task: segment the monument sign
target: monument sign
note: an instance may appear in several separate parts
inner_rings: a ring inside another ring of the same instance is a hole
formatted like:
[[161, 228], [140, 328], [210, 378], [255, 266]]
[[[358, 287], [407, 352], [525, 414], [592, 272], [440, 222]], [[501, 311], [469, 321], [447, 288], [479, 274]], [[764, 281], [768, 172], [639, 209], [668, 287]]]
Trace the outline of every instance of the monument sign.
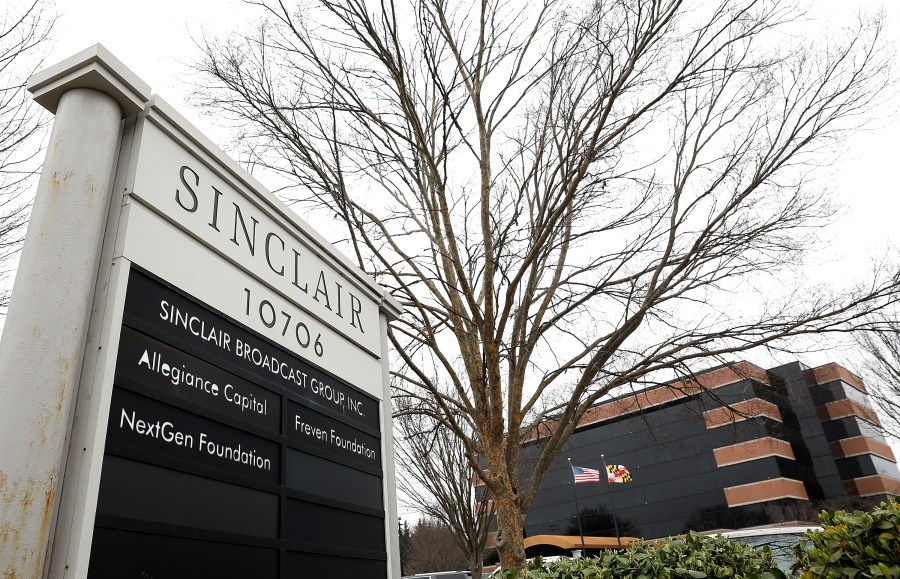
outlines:
[[99, 44], [33, 77], [29, 86], [38, 102], [57, 114], [0, 351], [0, 475], [3, 497], [0, 569], [8, 576], [95, 577], [399, 577], [385, 324], [401, 312], [398, 304], [157, 96]]

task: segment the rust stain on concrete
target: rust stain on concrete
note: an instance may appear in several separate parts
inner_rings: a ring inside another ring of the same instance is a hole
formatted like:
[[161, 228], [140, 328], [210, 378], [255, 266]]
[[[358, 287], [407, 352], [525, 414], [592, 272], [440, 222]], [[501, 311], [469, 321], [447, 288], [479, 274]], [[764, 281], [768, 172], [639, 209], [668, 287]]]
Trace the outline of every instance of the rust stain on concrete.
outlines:
[[22, 542], [34, 534], [29, 532], [39, 513], [35, 512], [34, 498], [38, 496], [42, 497], [42, 513], [40, 513], [39, 537], [47, 536], [52, 517], [53, 503], [57, 474], [54, 470], [45, 480], [38, 480], [29, 476], [23, 490], [14, 482], [10, 484], [6, 475], [1, 473], [3, 509], [10, 515], [0, 527], [0, 548], [7, 557], [5, 567], [0, 575], [5, 579], [20, 577], [36, 578], [41, 576], [45, 565], [45, 546]]
[[[25, 510], [29, 510], [33, 502], [32, 493], [30, 488], [25, 490], [25, 491], [21, 500], [21, 503]], [[32, 483], [32, 481], [30, 478], [29, 482]]]
[[[49, 530], [52, 514], [56, 475], [54, 472], [44, 492], [45, 496], [43, 511], [40, 527], [40, 532], [38, 536], [43, 537], [49, 536]], [[34, 557], [34, 576], [37, 577], [41, 574], [44, 566], [44, 558], [50, 553], [45, 553], [44, 557]]]
[[[3, 566], [0, 570], [0, 577], [7, 579], [41, 577], [44, 571], [48, 554], [47, 544], [32, 544], [35, 537], [49, 537], [54, 513], [56, 489], [59, 474], [58, 466], [45, 473], [36, 473], [31, 476], [17, 478], [6, 473], [0, 473], [0, 507], [4, 512], [4, 521], [0, 527], [0, 549], [3, 553]], [[50, 445], [54, 446], [59, 435], [60, 422], [66, 412], [68, 393], [66, 377], [70, 372], [72, 363], [68, 356], [59, 356], [56, 361], [58, 378], [50, 402], [27, 445], [34, 453], [44, 453]]]
[[60, 356], [57, 361], [59, 371], [59, 375], [61, 379], [56, 389], [56, 416], [55, 418], [58, 422], [63, 410], [63, 405], [66, 399], [67, 390], [66, 385], [67, 384], [66, 379], [70, 369], [70, 360], [65, 356]]
[[98, 189], [97, 185], [94, 180], [93, 176], [87, 175], [85, 178], [84, 184], [86, 193], [85, 201], [86, 205], [91, 210], [95, 204], [97, 189]]
[[50, 195], [48, 199], [50, 205], [55, 205], [59, 198], [61, 192], [62, 184], [74, 175], [74, 171], [69, 170], [64, 172], [56, 171], [52, 172], [50, 176]]

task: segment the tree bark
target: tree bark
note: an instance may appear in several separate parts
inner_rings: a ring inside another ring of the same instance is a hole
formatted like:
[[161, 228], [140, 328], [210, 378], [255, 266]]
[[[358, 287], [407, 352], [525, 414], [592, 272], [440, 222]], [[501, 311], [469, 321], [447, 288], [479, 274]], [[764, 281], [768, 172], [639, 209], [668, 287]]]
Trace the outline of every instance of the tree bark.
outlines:
[[495, 505], [499, 532], [496, 541], [497, 549], [504, 567], [520, 569], [524, 567], [526, 556], [524, 545], [524, 526], [525, 516], [522, 512], [513, 489], [506, 489], [501, 495], [495, 495]]

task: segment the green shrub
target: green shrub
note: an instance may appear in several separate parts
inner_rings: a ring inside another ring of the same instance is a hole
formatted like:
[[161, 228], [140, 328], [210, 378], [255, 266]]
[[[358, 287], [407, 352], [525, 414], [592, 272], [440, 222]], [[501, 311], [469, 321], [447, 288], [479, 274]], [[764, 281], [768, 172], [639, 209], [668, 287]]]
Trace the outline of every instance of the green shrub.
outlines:
[[[622, 551], [612, 551], [599, 557], [576, 559], [563, 559], [546, 565], [538, 558], [528, 564], [523, 576], [530, 579], [693, 579], [711, 578], [746, 579], [781, 579], [785, 576], [779, 571], [768, 548], [756, 549], [719, 536], [714, 537], [690, 532], [685, 536], [654, 543], [635, 542]], [[508, 571], [501, 575], [504, 579], [514, 579], [515, 573]]]
[[837, 511], [833, 513], [823, 512], [819, 517], [823, 527], [823, 531], [807, 532], [806, 540], [795, 547], [797, 561], [793, 568], [794, 574], [803, 579], [833, 579], [846, 578], [865, 579], [878, 577], [900, 579], [900, 502], [883, 503], [869, 512], [856, 511], [852, 513]]

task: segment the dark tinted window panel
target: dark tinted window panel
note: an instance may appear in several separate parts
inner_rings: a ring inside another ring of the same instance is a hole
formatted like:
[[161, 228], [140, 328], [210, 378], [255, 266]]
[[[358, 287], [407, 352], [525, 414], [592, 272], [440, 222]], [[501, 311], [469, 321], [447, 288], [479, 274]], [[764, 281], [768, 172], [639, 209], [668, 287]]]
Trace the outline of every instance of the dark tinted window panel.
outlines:
[[770, 427], [770, 421], [763, 419], [756, 418], [738, 422], [715, 428], [709, 430], [707, 434], [703, 437], [713, 448], [723, 447], [750, 441], [765, 437], [769, 435]]
[[[596, 522], [601, 523], [610, 511], [610, 500], [615, 500], [615, 508], [626, 534], [653, 537], [680, 532], [684, 519], [690, 517], [695, 510], [705, 510], [725, 504], [721, 483], [715, 477], [715, 464], [709, 451], [657, 464], [622, 460], [631, 470], [633, 482], [614, 485], [608, 491], [605, 483], [576, 485], [581, 508], [593, 511]], [[528, 516], [527, 534], [558, 533], [568, 534], [575, 524], [571, 477], [567, 464], [562, 464], [552, 471], [554, 485], [550, 489], [544, 486]], [[611, 517], [608, 529], [601, 525], [588, 534], [612, 535]], [[644, 454], [640, 452], [636, 455], [644, 459]]]
[[859, 429], [862, 435], [877, 440], [884, 441], [884, 440], [881, 428], [861, 418], [854, 418], [859, 425]]
[[833, 441], [858, 436], [864, 436], [878, 440], [882, 440], [882, 435], [879, 427], [875, 426], [867, 421], [854, 416], [848, 416], [835, 420], [828, 421], [822, 423], [822, 427], [829, 441]]
[[842, 391], [846, 398], [856, 402], [861, 406], [871, 408], [872, 406], [872, 402], [867, 395], [848, 384], [842, 382], [838, 382]]
[[813, 386], [809, 388], [810, 395], [815, 405], [820, 405], [845, 398], [843, 390], [840, 386], [840, 382], [832, 382], [827, 384]]
[[161, 523], [247, 535], [276, 538], [278, 530], [278, 499], [276, 495], [118, 457], [106, 455], [103, 466], [97, 511], [101, 515], [109, 515], [141, 521]]
[[733, 529], [778, 523], [788, 521], [803, 519], [805, 513], [809, 511], [809, 506], [807, 501], [789, 499], [780, 501], [772, 501], [732, 508], [717, 508], [700, 511], [685, 519], [685, 525], [681, 532], [700, 528], [711, 529]]
[[816, 405], [825, 404], [829, 402], [845, 399], [850, 399], [865, 407], [870, 407], [871, 403], [867, 395], [839, 379], [822, 385], [818, 385], [810, 388], [810, 393], [812, 398]]
[[384, 559], [368, 559], [332, 556], [308, 553], [287, 552], [285, 556], [285, 576], [301, 578], [356, 579], [382, 579], [387, 577], [387, 565]]
[[206, 409], [277, 433], [279, 429], [281, 396], [241, 379], [199, 359], [184, 353], [136, 331], [123, 326], [116, 369], [116, 384], [125, 383], [146, 392], [161, 392], [185, 401], [202, 406]]
[[862, 434], [859, 422], [855, 417], [847, 417], [836, 420], [833, 420], [822, 423], [822, 427], [828, 440], [833, 441], [858, 436]]
[[385, 552], [385, 530], [383, 518], [344, 510], [303, 501], [288, 499], [286, 515], [286, 539], [315, 544]]
[[286, 457], [286, 485], [296, 490], [371, 508], [382, 509], [382, 481], [380, 477], [289, 448]]
[[754, 383], [753, 389], [755, 397], [771, 402], [780, 407], [789, 407], [790, 403], [788, 390], [784, 382], [774, 377], [770, 377], [770, 384]]
[[107, 435], [107, 452], [115, 452], [117, 445], [125, 445], [146, 450], [269, 482], [279, 482], [279, 444], [119, 388], [114, 388], [111, 403]]
[[866, 455], [840, 459], [836, 461], [842, 478], [846, 480], [866, 476], [876, 475], [876, 471], [869, 456]]
[[804, 474], [803, 467], [792, 460], [779, 457], [767, 457], [727, 466], [720, 469], [719, 477], [726, 487], [738, 485], [756, 481], [780, 478], [788, 478], [802, 481]]
[[752, 379], [745, 379], [730, 383], [701, 394], [702, 397], [710, 400], [714, 406], [720, 406], [724, 403], [730, 403], [751, 398], [756, 395], [757, 383]]
[[840, 472], [843, 479], [849, 479], [875, 475], [886, 476], [895, 479], [900, 480], [900, 476], [896, 463], [884, 459], [875, 455], [867, 454], [860, 455], [836, 460]]
[[155, 579], [238, 578], [278, 579], [278, 555], [277, 550], [246, 546], [101, 528], [96, 528], [94, 532], [88, 576], [92, 579]]
[[876, 455], [870, 455], [877, 474], [890, 477], [896, 480], [900, 480], [900, 472], [898, 472], [898, 467], [896, 463]]

